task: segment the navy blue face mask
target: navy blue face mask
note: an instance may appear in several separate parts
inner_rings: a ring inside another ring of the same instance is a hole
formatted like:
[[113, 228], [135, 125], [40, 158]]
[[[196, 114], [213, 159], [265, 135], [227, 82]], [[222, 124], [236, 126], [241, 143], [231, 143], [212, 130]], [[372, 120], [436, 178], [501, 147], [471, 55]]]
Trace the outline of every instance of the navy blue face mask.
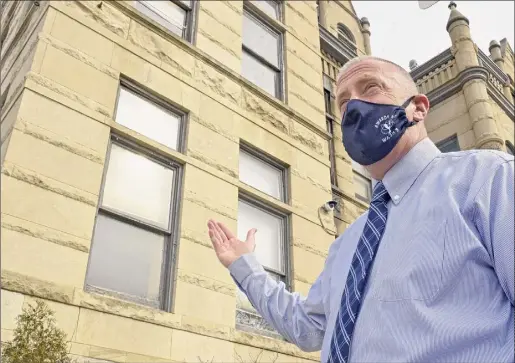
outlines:
[[382, 159], [390, 153], [403, 135], [407, 128], [417, 124], [413, 121], [409, 121], [406, 115], [405, 109], [410, 103], [414, 96], [406, 101], [402, 106], [383, 104], [378, 104], [355, 99], [348, 101], [342, 123], [342, 137], [344, 146], [347, 152], [352, 159], [359, 164], [364, 165], [370, 165]]

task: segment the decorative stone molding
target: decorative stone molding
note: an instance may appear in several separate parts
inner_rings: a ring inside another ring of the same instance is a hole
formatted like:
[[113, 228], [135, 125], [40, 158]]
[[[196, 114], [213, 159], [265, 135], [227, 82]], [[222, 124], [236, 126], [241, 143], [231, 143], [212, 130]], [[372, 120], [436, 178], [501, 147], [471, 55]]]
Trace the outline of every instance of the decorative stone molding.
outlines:
[[471, 67], [460, 73], [460, 75], [453, 80], [433, 90], [427, 94], [431, 105], [434, 106], [444, 101], [461, 90], [464, 84], [475, 79], [479, 79], [487, 83], [487, 88], [489, 96], [494, 100], [509, 117], [513, 120], [515, 116], [514, 107], [505, 97], [501, 90], [488, 81], [490, 77], [489, 71], [483, 67]]
[[483, 143], [479, 148], [482, 149], [488, 149], [492, 150], [503, 151], [503, 144], [502, 140], [494, 140]]
[[259, 332], [261, 334], [275, 338], [283, 339], [275, 330], [275, 329], [268, 324], [264, 318], [257, 314], [243, 310], [237, 308], [236, 313], [236, 327], [242, 330], [247, 330]]
[[344, 64], [351, 59], [357, 57], [357, 53], [355, 47], [352, 43], [341, 40], [336, 37], [323, 27], [319, 27], [320, 35], [320, 43], [321, 49], [333, 57], [342, 64]]
[[508, 75], [505, 74], [482, 50], [478, 49], [478, 57], [479, 65], [487, 69], [490, 73], [496, 77], [503, 86], [510, 86], [510, 81]]
[[2, 289], [82, 308], [89, 309], [105, 313], [154, 324], [170, 328], [189, 332], [263, 349], [271, 350], [280, 353], [306, 359], [314, 360], [318, 359], [317, 353], [303, 352], [294, 345], [289, 343], [272, 331], [268, 336], [277, 339], [270, 339], [261, 332], [252, 334], [248, 331], [243, 331], [230, 326], [216, 324], [192, 317], [170, 313], [106, 296], [89, 293], [80, 288], [61, 285], [2, 269], [1, 274]]
[[452, 60], [453, 56], [452, 52], [450, 47], [438, 55], [414, 69], [410, 74], [415, 82], [433, 70], [443, 65]]
[[507, 99], [506, 98], [502, 92], [500, 93], [498, 89], [493, 88], [489, 83], [487, 89], [489, 95], [500, 107], [510, 118], [513, 121], [515, 121], [515, 115], [514, 104], [513, 104]]

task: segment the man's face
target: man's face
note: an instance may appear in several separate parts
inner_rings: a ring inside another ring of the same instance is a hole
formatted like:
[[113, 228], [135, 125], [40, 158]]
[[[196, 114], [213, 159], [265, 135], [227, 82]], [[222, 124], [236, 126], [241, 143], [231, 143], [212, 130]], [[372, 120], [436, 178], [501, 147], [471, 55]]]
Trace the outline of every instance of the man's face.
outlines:
[[337, 81], [336, 98], [338, 106], [342, 117], [344, 113], [346, 105], [351, 99], [355, 99], [382, 104], [399, 104], [406, 100], [399, 100], [398, 93], [399, 95], [401, 85], [396, 80], [394, 67], [388, 64], [371, 59], [367, 59], [357, 63], [349, 68], [345, 72]]

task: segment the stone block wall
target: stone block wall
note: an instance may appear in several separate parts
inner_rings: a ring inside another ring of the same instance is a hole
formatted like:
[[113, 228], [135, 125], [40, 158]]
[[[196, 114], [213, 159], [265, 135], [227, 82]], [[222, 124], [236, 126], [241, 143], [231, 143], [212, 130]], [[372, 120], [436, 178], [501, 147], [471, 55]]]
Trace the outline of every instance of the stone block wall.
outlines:
[[[22, 61], [16, 64], [6, 112], [2, 111], [2, 133], [6, 125], [11, 129], [10, 140], [3, 149], [1, 183], [2, 341], [10, 340], [14, 326], [14, 319], [25, 305], [37, 298], [45, 299], [56, 313], [58, 324], [66, 333], [72, 355], [82, 361], [143, 362], [251, 361], [259, 355], [260, 361], [295, 362], [318, 361], [318, 353], [306, 353], [283, 341], [241, 331], [235, 328], [236, 287], [228, 273], [218, 262], [209, 241], [206, 223], [209, 218], [220, 220], [236, 231], [239, 193], [245, 192], [289, 215], [291, 235], [292, 290], [305, 294], [320, 272], [336, 230], [332, 215], [319, 219], [318, 208], [332, 198], [325, 120], [316, 7], [309, 1], [287, 1], [284, 6], [284, 39], [286, 102], [270, 97], [240, 75], [241, 62], [242, 2], [228, 1], [199, 2], [197, 29], [193, 46], [140, 15], [129, 2], [85, 1], [40, 1], [37, 23], [25, 42], [15, 49]], [[113, 132], [178, 163], [184, 171], [180, 194], [180, 218], [172, 313], [86, 291], [84, 286], [109, 141]], [[184, 152], [175, 151], [113, 121], [121, 79], [129, 79], [188, 114]], [[264, 151], [288, 166], [289, 201], [280, 202], [242, 183], [238, 178], [238, 154], [242, 141]], [[356, 212], [347, 211], [339, 229], [350, 223]]]

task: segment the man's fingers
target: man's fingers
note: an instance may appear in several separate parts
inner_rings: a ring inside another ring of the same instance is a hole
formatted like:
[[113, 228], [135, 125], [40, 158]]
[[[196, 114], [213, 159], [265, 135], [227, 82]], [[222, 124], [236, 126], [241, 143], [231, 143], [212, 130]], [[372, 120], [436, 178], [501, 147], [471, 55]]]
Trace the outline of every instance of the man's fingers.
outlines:
[[209, 221], [208, 224], [208, 228], [209, 228], [208, 232], [213, 245], [215, 249], [219, 247], [223, 242], [223, 239], [216, 227], [216, 225], [213, 221]]
[[236, 236], [223, 224], [219, 222], [218, 221], [217, 225], [223, 232], [227, 238], [228, 239], [236, 238]]
[[220, 243], [224, 243], [227, 242], [227, 237], [220, 227], [219, 227], [217, 222], [213, 221], [212, 224], [214, 232], [215, 230], [217, 235], [220, 239]]

